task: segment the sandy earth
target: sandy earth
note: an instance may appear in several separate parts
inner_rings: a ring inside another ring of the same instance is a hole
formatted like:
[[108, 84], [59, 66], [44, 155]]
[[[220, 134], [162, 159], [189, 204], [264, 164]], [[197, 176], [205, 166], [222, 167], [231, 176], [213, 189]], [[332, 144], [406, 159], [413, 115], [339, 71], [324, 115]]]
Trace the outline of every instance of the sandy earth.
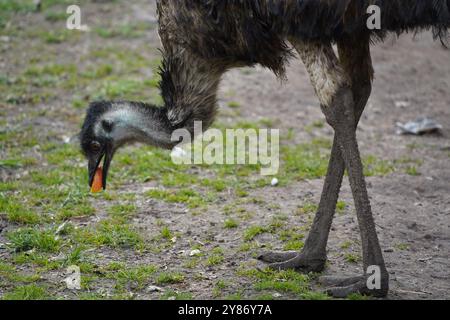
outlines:
[[[391, 289], [388, 299], [450, 299], [450, 128], [450, 51], [444, 50], [438, 42], [433, 42], [430, 33], [424, 33], [414, 38], [410, 35], [389, 39], [383, 44], [375, 45], [372, 50], [376, 76], [373, 93], [358, 130], [359, 143], [363, 154], [372, 154], [385, 159], [397, 159], [405, 157], [424, 160], [417, 176], [396, 172], [383, 177], [368, 177], [369, 192], [387, 267], [391, 275]], [[295, 133], [295, 142], [306, 142], [311, 136], [332, 138], [332, 130], [326, 126], [308, 134], [304, 128], [323, 117], [304, 68], [299, 60], [293, 60], [288, 70], [287, 81], [282, 83], [270, 72], [261, 68], [230, 71], [224, 78], [220, 91], [220, 104], [224, 109], [229, 97], [229, 92], [233, 92], [233, 100], [239, 103], [242, 118], [250, 120], [269, 118], [285, 133], [292, 128]], [[189, 281], [180, 288], [192, 292], [195, 298], [211, 298], [212, 284], [218, 279], [228, 279], [241, 286], [245, 296], [252, 296], [252, 286], [248, 281], [236, 278], [234, 271], [243, 260], [259, 265], [253, 258], [255, 252], [238, 252], [242, 229], [224, 232], [222, 209], [227, 203], [227, 199], [208, 207], [208, 213], [194, 217], [186, 213], [185, 207], [145, 198], [141, 193], [156, 185], [153, 181], [145, 184], [133, 187], [137, 195], [138, 213], [132, 222], [145, 232], [156, 232], [155, 220], [160, 219], [171, 225], [175, 231], [190, 235], [193, 240], [208, 238], [211, 242], [225, 248], [225, 262], [222, 266], [202, 269], [203, 281]], [[324, 274], [361, 273], [360, 265], [348, 263], [341, 252], [342, 243], [351, 240], [353, 253], [359, 253], [359, 235], [349, 186], [346, 180], [340, 197], [348, 204], [344, 212], [335, 218], [329, 242], [329, 264]], [[297, 182], [285, 187], [257, 189], [252, 197], [263, 197], [266, 202], [279, 205], [282, 211], [289, 215], [289, 224], [302, 227], [310, 218], [293, 215], [300, 201], [307, 199], [317, 203], [321, 191], [322, 179]], [[181, 241], [163, 253], [135, 256], [130, 250], [119, 253], [103, 249], [98, 258], [103, 261], [122, 260], [138, 263], [154, 263], [171, 267], [181, 264], [180, 250], [188, 250], [189, 244]], [[413, 120], [423, 115], [436, 119], [444, 128], [441, 135], [409, 136], [396, 134], [395, 123]], [[154, 1], [139, 1], [132, 5], [130, 12], [108, 11], [95, 17], [99, 20], [117, 17], [125, 21], [135, 18], [146, 21], [155, 21]], [[271, 208], [246, 203], [241, 206], [255, 213], [247, 224], [264, 224], [274, 215]], [[159, 46], [155, 29], [144, 39], [134, 39], [129, 48], [144, 41], [153, 46]], [[274, 248], [282, 249], [282, 244], [269, 233], [258, 236], [258, 243], [272, 243]], [[64, 121], [52, 123], [53, 130], [64, 132]], [[6, 55], [22, 53], [25, 44], [21, 44]], [[90, 44], [88, 40], [73, 50], [86, 51]], [[194, 270], [182, 270], [190, 280], [195, 276]], [[59, 276], [57, 272], [48, 274], [49, 281], [55, 281]], [[58, 104], [51, 106], [52, 110], [64, 104], [66, 99], [62, 97]], [[144, 292], [140, 298], [154, 298], [155, 294]], [[70, 48], [62, 46], [57, 49], [68, 53]], [[94, 19], [93, 9], [88, 9], [90, 19]], [[222, 122], [227, 120], [226, 112], [220, 115]], [[395, 106], [398, 101], [408, 102], [403, 106]], [[16, 66], [6, 66], [11, 73]], [[131, 186], [123, 186], [123, 190], [130, 191]]]

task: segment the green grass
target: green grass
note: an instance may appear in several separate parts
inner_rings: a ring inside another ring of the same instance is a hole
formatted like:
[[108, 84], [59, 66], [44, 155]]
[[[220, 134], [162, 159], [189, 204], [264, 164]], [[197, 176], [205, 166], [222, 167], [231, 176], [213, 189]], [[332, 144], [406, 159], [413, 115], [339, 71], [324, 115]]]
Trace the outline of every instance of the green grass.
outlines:
[[37, 35], [46, 43], [49, 44], [60, 44], [67, 41], [72, 38], [74, 33], [69, 30], [61, 29], [63, 30], [55, 30], [42, 32]]
[[370, 300], [370, 297], [368, 296], [363, 295], [355, 293], [348, 295], [347, 298], [349, 300]]
[[44, 220], [44, 217], [39, 214], [32, 209], [26, 206], [15, 197], [9, 197], [3, 196], [0, 192], [0, 215], [5, 215], [10, 222], [18, 224], [29, 225], [36, 225], [40, 223]]
[[297, 251], [303, 248], [304, 244], [304, 242], [300, 240], [290, 240], [283, 246], [283, 250], [288, 251], [293, 250]]
[[255, 225], [257, 226], [252, 226], [248, 228], [247, 229], [244, 233], [244, 237], [243, 237], [245, 241], [250, 241], [254, 239], [257, 236], [261, 234], [265, 233], [269, 231], [268, 228], [261, 226], [259, 226]]
[[116, 280], [116, 287], [121, 288], [126, 286], [131, 287], [138, 289], [142, 289], [156, 272], [158, 267], [151, 265], [147, 266], [130, 267], [125, 267], [121, 268], [113, 273], [109, 276]]
[[421, 175], [420, 172], [419, 172], [417, 167], [413, 165], [411, 165], [407, 167], [406, 170], [405, 170], [408, 175], [415, 176], [419, 176]]
[[101, 78], [104, 78], [113, 74], [114, 72], [114, 67], [110, 64], [102, 64], [98, 66], [93, 66], [89, 68], [81, 74], [82, 77], [94, 80]]
[[237, 228], [239, 224], [236, 220], [229, 218], [231, 219], [226, 219], [224, 222], [224, 228], [229, 229]]
[[342, 201], [338, 201], [336, 205], [336, 209], [337, 213], [341, 213], [340, 214], [344, 213], [345, 210], [347, 206], [346, 202]]
[[410, 246], [408, 244], [404, 243], [399, 243], [395, 245], [395, 248], [401, 251], [403, 251], [408, 250]]
[[351, 247], [353, 243], [352, 241], [346, 241], [342, 243], [340, 247], [342, 248], [340, 249], [347, 249]]
[[323, 177], [326, 173], [328, 162], [328, 157], [327, 150], [329, 150], [330, 142], [325, 140], [319, 140], [315, 139], [310, 143], [300, 144], [296, 146], [283, 146], [281, 149], [281, 154], [284, 164], [281, 168], [282, 173], [279, 175], [285, 180], [298, 180], [319, 178]]
[[361, 261], [361, 257], [359, 255], [351, 253], [346, 253], [344, 256], [345, 260], [350, 263], [357, 263]]
[[318, 209], [318, 205], [314, 203], [309, 202], [305, 202], [304, 204], [299, 207], [298, 206], [297, 213], [300, 214], [309, 214], [316, 213]]
[[36, 228], [22, 228], [9, 232], [7, 235], [8, 240], [10, 241], [10, 245], [16, 252], [20, 252], [35, 249], [44, 252], [57, 252], [60, 248], [61, 242], [56, 236], [52, 230], [40, 230]]
[[239, 108], [240, 106], [241, 105], [237, 102], [235, 101], [231, 101], [227, 103], [228, 107], [233, 108]]
[[168, 290], [161, 296], [161, 300], [173, 299], [178, 300], [192, 300], [193, 298], [193, 297], [192, 293], [186, 292], [179, 292], [171, 290]]
[[254, 288], [258, 291], [276, 291], [282, 293], [288, 293], [298, 295], [310, 294], [310, 280], [309, 275], [301, 274], [293, 270], [281, 271], [274, 271], [267, 269], [263, 270], [249, 269], [240, 272], [241, 276], [246, 276], [254, 281]]
[[69, 15], [64, 11], [50, 11], [45, 13], [45, 19], [50, 22], [55, 23], [61, 21], [66, 21]]
[[173, 235], [169, 228], [167, 226], [163, 226], [160, 233], [162, 238], [167, 239], [165, 240], [169, 240], [173, 238]]
[[236, 301], [243, 300], [244, 298], [243, 293], [239, 292], [236, 293], [232, 294], [231, 294], [225, 297], [225, 300]]
[[82, 230], [78, 229], [74, 239], [81, 244], [100, 246], [105, 245], [114, 248], [131, 248], [138, 249], [143, 246], [143, 238], [135, 231], [133, 227], [127, 224], [123, 224], [121, 221], [103, 220], [93, 229], [84, 229]]
[[220, 265], [224, 260], [223, 256], [219, 255], [213, 255], [209, 257], [208, 258], [206, 264], [207, 266], [211, 266]]
[[41, 270], [45, 271], [56, 270], [62, 266], [62, 261], [49, 261], [49, 254], [40, 252], [30, 251], [19, 253], [14, 255], [12, 259], [14, 263], [18, 264], [27, 265], [31, 265], [39, 267]]
[[129, 39], [130, 38], [137, 38], [142, 36], [152, 28], [152, 25], [145, 23], [132, 23], [130, 24], [124, 24], [119, 26], [99, 27], [95, 28], [94, 30], [100, 37], [105, 38], [114, 38], [121, 37]]
[[183, 274], [176, 272], [162, 272], [157, 276], [156, 281], [156, 283], [161, 285], [172, 284], [181, 283], [183, 282], [185, 278]]
[[33, 5], [33, 1], [30, 0], [26, 1], [22, 0], [18, 1], [6, 0], [0, 0], [0, 28], [3, 28], [12, 17], [15, 14], [26, 14], [35, 11], [35, 6]]
[[4, 279], [8, 281], [16, 284], [19, 283], [32, 283], [37, 281], [41, 278], [39, 274], [33, 274], [27, 275], [17, 272], [14, 266], [6, 263], [0, 262], [0, 276]]
[[2, 300], [46, 300], [50, 298], [50, 296], [46, 288], [39, 286], [35, 284], [30, 284], [32, 285], [19, 286], [10, 292], [8, 292], [3, 296]]
[[108, 212], [110, 216], [117, 218], [124, 218], [129, 217], [136, 212], [137, 207], [133, 204], [116, 204], [118, 205], [113, 205], [108, 208]]
[[224, 260], [223, 248], [217, 247], [212, 250], [211, 254], [207, 259], [206, 264], [207, 266], [211, 266], [220, 265]]
[[25, 71], [24, 75], [28, 77], [34, 77], [32, 78], [47, 76], [58, 76], [71, 75], [76, 74], [77, 70], [77, 66], [74, 64], [59, 64], [53, 63], [48, 65], [38, 66], [34, 66], [30, 67]]
[[121, 79], [119, 80], [108, 80], [102, 83], [98, 93], [97, 99], [104, 98], [102, 97], [107, 97], [111, 99], [131, 99], [134, 97], [138, 97], [144, 89], [142, 81], [135, 79]]
[[8, 159], [0, 160], [0, 166], [15, 169], [33, 165], [37, 164], [37, 163], [36, 159], [30, 158], [26, 158], [22, 159]]
[[163, 200], [170, 203], [183, 203], [187, 204], [191, 208], [196, 208], [205, 205], [205, 201], [203, 197], [197, 192], [191, 189], [184, 189], [175, 191], [169, 190], [158, 190], [154, 189], [147, 192], [147, 195], [153, 198]]
[[304, 129], [306, 132], [311, 133], [317, 129], [321, 129], [325, 126], [325, 122], [321, 120], [317, 120], [319, 121], [315, 121], [311, 124], [307, 125]]
[[391, 173], [395, 170], [395, 167], [392, 162], [378, 159], [374, 156], [369, 155], [369, 156], [364, 157], [363, 161], [364, 165], [364, 172], [365, 176], [369, 177], [372, 176], [384, 176]]
[[319, 292], [310, 291], [308, 292], [301, 293], [298, 295], [299, 299], [308, 300], [329, 300], [332, 298], [325, 293], [319, 291]]
[[91, 204], [85, 203], [80, 203], [78, 204], [66, 205], [58, 212], [57, 217], [58, 220], [68, 220], [72, 218], [76, 218], [92, 216], [95, 215], [96, 210], [95, 210]]

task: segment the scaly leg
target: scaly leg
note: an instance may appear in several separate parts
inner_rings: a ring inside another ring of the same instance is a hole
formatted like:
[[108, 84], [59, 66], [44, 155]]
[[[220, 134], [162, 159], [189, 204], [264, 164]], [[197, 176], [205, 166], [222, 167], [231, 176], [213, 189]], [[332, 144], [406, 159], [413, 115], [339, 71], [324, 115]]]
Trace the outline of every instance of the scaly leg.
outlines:
[[[349, 87], [342, 87], [336, 94], [333, 104], [329, 107], [323, 105], [322, 110], [329, 124], [334, 128], [337, 139], [349, 176], [350, 184], [355, 204], [362, 243], [364, 275], [360, 277], [354, 277], [344, 280], [341, 278], [337, 278], [337, 287], [331, 288], [327, 291], [332, 295], [338, 297], [344, 297], [351, 293], [362, 293], [377, 296], [384, 296], [387, 294], [389, 285], [389, 277], [384, 262], [376, 231], [365, 181], [363, 173], [363, 168], [361, 160], [355, 132], [353, 125], [354, 121], [353, 95]], [[367, 282], [369, 274], [365, 274], [370, 267], [375, 269], [378, 274], [374, 275], [379, 278], [374, 283], [376, 287], [369, 287]], [[329, 282], [333, 282], [328, 278]]]
[[327, 259], [326, 252], [326, 248], [328, 236], [335, 210], [344, 173], [345, 166], [335, 137], [324, 185], [318, 210], [303, 249], [300, 253], [295, 251], [283, 252], [266, 252], [257, 257], [262, 261], [271, 263], [269, 266], [274, 269], [294, 269], [309, 272], [319, 272], [323, 270]]
[[[294, 269], [308, 272], [310, 271], [319, 272], [323, 270], [327, 259], [326, 252], [326, 248], [329, 232], [334, 214], [345, 169], [345, 165], [335, 138], [332, 150], [318, 211], [315, 217], [314, 221], [303, 249], [300, 253], [296, 252], [266, 252], [258, 256], [260, 260], [271, 263], [270, 267], [274, 269]], [[349, 79], [345, 78], [345, 74], [339, 67], [339, 63], [333, 51], [331, 44], [307, 43], [291, 39], [291, 42], [298, 52], [308, 71], [317, 95], [319, 97], [321, 104], [328, 104], [332, 103], [332, 95], [341, 84], [349, 83]]]
[[[335, 137], [332, 149], [326, 177], [317, 213], [302, 252], [267, 252], [259, 256], [260, 260], [272, 263], [271, 267], [277, 269], [293, 268], [308, 271], [322, 271], [326, 261], [326, 247], [333, 218], [345, 169], [345, 165]], [[340, 75], [344, 73], [339, 69], [339, 64], [330, 45], [308, 44], [293, 40], [292, 42], [296, 48], [308, 69], [313, 83], [322, 103], [327, 103], [326, 92], [336, 88], [339, 83], [346, 83], [345, 77]], [[371, 89], [372, 70], [369, 50], [368, 46], [359, 46], [359, 50], [352, 51], [352, 54], [358, 53], [360, 57], [359, 72], [351, 72], [351, 81], [358, 85], [352, 85], [353, 96], [357, 104], [355, 110], [355, 129], [370, 95]], [[344, 57], [348, 54], [342, 49]], [[326, 81], [323, 79], [336, 79]], [[321, 68], [328, 68], [322, 71]]]
[[[301, 253], [290, 252], [284, 253], [266, 253], [260, 257], [263, 261], [276, 262], [271, 267], [280, 269], [291, 268], [309, 271], [320, 271], [320, 260], [324, 265], [326, 258], [326, 244], [341, 184], [345, 166], [355, 168], [350, 171], [351, 184], [358, 212], [358, 218], [361, 228], [361, 236], [363, 240], [364, 263], [366, 269], [369, 265], [379, 267], [381, 286], [379, 290], [369, 290], [367, 284], [367, 275], [348, 278], [338, 277], [327, 277], [322, 279], [327, 285], [332, 284], [338, 286], [329, 290], [332, 295], [343, 296], [353, 292], [363, 292], [379, 296], [386, 295], [388, 288], [388, 278], [375, 230], [364, 180], [356, 138], [355, 130], [371, 92], [371, 84], [373, 73], [370, 56], [369, 42], [367, 38], [355, 38], [339, 44], [339, 62], [335, 56], [331, 46], [315, 44], [294, 43], [306, 65], [328, 121], [335, 129], [335, 137], [328, 171], [318, 211], [304, 248]], [[336, 122], [336, 117], [339, 112], [346, 117]], [[348, 154], [355, 154], [356, 151], [357, 157], [349, 157]], [[346, 157], [342, 157], [343, 152], [347, 153]]]
[[[368, 266], [377, 266], [380, 271], [381, 288], [377, 290], [369, 290], [367, 284], [367, 273], [362, 276], [345, 278], [341, 277], [322, 277], [321, 282], [327, 286], [334, 286], [327, 291], [337, 297], [344, 297], [353, 292], [357, 292], [381, 296], [386, 295], [388, 290], [388, 277], [381, 252], [378, 242], [364, 180], [362, 172], [350, 174], [349, 178], [352, 186], [352, 190], [357, 206], [357, 212], [363, 246], [364, 262], [364, 269], [367, 271]], [[354, 112], [355, 117], [359, 118], [363, 111], [369, 95], [371, 91], [371, 82], [373, 78], [373, 70], [370, 57], [369, 39], [354, 38], [338, 43], [340, 61], [343, 68], [350, 76], [352, 80], [352, 84], [351, 89], [353, 93], [353, 99], [355, 107]], [[340, 112], [349, 113], [351, 109], [350, 104], [345, 107], [338, 104], [336, 113]], [[357, 151], [358, 157], [360, 159], [355, 134], [346, 133], [352, 136], [353, 149]], [[356, 191], [354, 185], [363, 186], [362, 191], [358, 192], [361, 188]], [[359, 183], [354, 181], [359, 178]], [[353, 166], [354, 169], [359, 166]], [[330, 112], [325, 111], [326, 114]]]

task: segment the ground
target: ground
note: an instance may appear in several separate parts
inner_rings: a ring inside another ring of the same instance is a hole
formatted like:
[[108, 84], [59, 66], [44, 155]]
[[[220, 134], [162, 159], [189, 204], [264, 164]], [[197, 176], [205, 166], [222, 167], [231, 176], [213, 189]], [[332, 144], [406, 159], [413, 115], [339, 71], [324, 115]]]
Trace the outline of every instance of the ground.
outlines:
[[[272, 177], [260, 177], [258, 166], [175, 166], [167, 152], [141, 146], [128, 147], [115, 156], [107, 192], [96, 195], [88, 194], [86, 162], [72, 138], [78, 131], [89, 101], [102, 98], [152, 101], [160, 104], [157, 69], [160, 59], [154, 1], [81, 1], [82, 23], [88, 25], [90, 31], [72, 31], [65, 29], [66, 7], [72, 1], [42, 0], [42, 11], [36, 12], [32, 1], [0, 1], [0, 298], [9, 299], [188, 299], [215, 298], [240, 299], [328, 299], [316, 281], [318, 275], [268, 271], [255, 257], [264, 249], [297, 250], [301, 248], [317, 207], [332, 138], [332, 130], [326, 125], [302, 64], [297, 60], [291, 61], [286, 80], [282, 82], [263, 68], [233, 70], [225, 76], [220, 89], [220, 111], [215, 128], [281, 128], [281, 163], [278, 186], [271, 186]], [[376, 73], [373, 93], [358, 132], [372, 204], [382, 248], [391, 277], [389, 299], [449, 299], [450, 170], [450, 52], [433, 40], [430, 33], [389, 38], [384, 44], [373, 45], [373, 56]], [[362, 273], [359, 233], [349, 187], [345, 180], [329, 243], [327, 267], [323, 274]], [[444, 128], [440, 135], [408, 136], [396, 134], [395, 123], [417, 119], [422, 114], [436, 119]], [[82, 276], [81, 290], [69, 290], [64, 282], [67, 266], [80, 266]], [[361, 299], [366, 297], [355, 295], [348, 298]]]

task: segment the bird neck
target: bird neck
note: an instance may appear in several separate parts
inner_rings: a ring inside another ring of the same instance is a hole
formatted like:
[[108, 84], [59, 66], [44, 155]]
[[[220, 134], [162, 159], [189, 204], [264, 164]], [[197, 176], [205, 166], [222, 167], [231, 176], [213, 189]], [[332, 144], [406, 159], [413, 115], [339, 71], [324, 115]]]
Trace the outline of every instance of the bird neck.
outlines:
[[202, 92], [193, 92], [187, 95], [189, 97], [182, 101], [178, 100], [176, 104], [165, 101], [164, 107], [158, 107], [150, 104], [131, 102], [119, 103], [101, 119], [114, 124], [112, 131], [109, 134], [117, 148], [129, 143], [138, 142], [166, 149], [171, 149], [184, 141], [187, 134], [190, 138], [185, 141], [192, 141], [194, 137], [194, 133], [198, 135], [198, 123], [201, 123], [201, 127], [204, 131], [210, 126], [214, 119], [216, 111], [216, 94], [218, 86], [218, 82], [204, 87]]
[[[160, 111], [163, 113], [159, 119], [169, 126], [172, 132], [177, 131], [177, 136], [189, 134], [190, 138], [188, 141], [193, 141], [194, 134], [201, 133], [195, 130], [200, 125], [203, 131], [209, 128], [213, 122], [217, 111], [217, 94], [220, 81], [222, 76], [227, 69], [226, 65], [222, 64], [212, 64], [207, 61], [185, 51], [174, 55], [165, 55], [160, 72], [161, 78], [160, 85], [161, 93], [164, 103], [164, 108]], [[184, 133], [178, 130], [184, 129]]]
[[102, 117], [102, 121], [107, 121], [113, 124], [113, 128], [108, 135], [114, 142], [116, 149], [128, 143], [138, 142], [169, 149], [173, 147], [176, 143], [171, 141], [171, 137], [173, 129], [167, 118], [165, 108], [160, 108], [152, 105], [141, 103], [130, 102], [120, 103], [116, 105], [107, 113]]
[[[141, 103], [127, 103], [112, 112], [113, 122], [118, 124], [115, 129], [113, 138], [119, 146], [123, 144], [135, 141], [169, 149], [184, 141], [184, 136], [189, 135], [188, 141], [192, 141], [195, 133], [200, 133], [195, 130], [200, 122], [204, 131], [213, 123], [217, 109], [217, 93], [220, 80], [222, 75], [226, 70], [225, 66], [212, 66], [204, 60], [185, 53], [166, 57], [160, 70], [161, 80], [160, 85], [164, 106], [160, 108], [152, 105]], [[183, 128], [185, 133], [180, 132]]]

